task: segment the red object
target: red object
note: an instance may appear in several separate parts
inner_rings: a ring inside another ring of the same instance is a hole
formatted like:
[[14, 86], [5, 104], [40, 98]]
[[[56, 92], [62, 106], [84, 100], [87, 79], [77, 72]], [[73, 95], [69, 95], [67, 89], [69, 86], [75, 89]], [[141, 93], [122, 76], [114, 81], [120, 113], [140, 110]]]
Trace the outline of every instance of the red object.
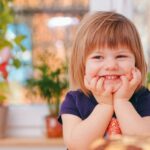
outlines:
[[121, 130], [119, 126], [118, 120], [116, 118], [112, 118], [110, 122], [106, 131], [106, 134], [109, 138], [111, 135], [116, 135], [121, 134]]
[[47, 131], [46, 129], [47, 133], [47, 137], [50, 138], [62, 137], [62, 125], [57, 121], [57, 117], [53, 116], [48, 116], [44, 119], [46, 119], [46, 127]]
[[5, 79], [7, 78], [8, 74], [7, 69], [6, 71], [7, 64], [8, 66], [8, 61], [6, 61], [1, 64], [0, 65], [0, 71]]

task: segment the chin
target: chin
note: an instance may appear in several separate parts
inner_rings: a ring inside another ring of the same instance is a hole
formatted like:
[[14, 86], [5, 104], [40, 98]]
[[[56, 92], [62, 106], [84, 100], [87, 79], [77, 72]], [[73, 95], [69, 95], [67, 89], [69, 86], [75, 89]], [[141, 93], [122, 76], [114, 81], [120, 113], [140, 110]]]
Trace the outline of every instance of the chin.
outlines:
[[109, 87], [113, 88], [112, 89], [111, 93], [115, 93], [119, 88], [121, 84], [117, 83], [119, 84], [108, 84], [104, 85], [104, 89], [107, 89]]

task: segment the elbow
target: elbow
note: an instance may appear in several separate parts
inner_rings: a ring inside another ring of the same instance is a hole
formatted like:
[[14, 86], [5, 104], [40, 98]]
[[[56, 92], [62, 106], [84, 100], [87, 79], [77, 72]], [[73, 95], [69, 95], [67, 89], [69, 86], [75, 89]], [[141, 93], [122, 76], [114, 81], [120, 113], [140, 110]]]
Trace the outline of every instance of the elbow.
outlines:
[[78, 150], [78, 148], [76, 142], [70, 138], [64, 138], [64, 143], [67, 147], [69, 150]]

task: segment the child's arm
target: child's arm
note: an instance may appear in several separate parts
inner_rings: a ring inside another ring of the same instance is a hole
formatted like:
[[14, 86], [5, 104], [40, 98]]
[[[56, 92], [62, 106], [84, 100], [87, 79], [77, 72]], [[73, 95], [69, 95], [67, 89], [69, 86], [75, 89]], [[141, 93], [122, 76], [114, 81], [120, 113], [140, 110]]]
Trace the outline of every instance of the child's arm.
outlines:
[[120, 100], [116, 100], [115, 102], [114, 109], [115, 107], [115, 112], [117, 117], [123, 134], [128, 135], [133, 135], [146, 136], [150, 136], [150, 117], [143, 117], [143, 118], [137, 113], [135, 109], [129, 101]]
[[85, 76], [85, 81], [84, 81], [86, 88], [90, 90], [99, 104], [95, 107], [93, 111], [89, 116], [89, 117], [84, 120], [82, 120], [79, 118], [73, 115], [66, 114], [62, 115], [63, 124], [63, 128], [64, 140], [67, 146], [72, 150], [88, 150], [89, 147], [92, 142], [98, 138], [102, 137], [103, 136], [108, 125], [110, 120], [112, 117], [114, 111], [113, 110], [111, 89], [106, 89], [105, 91], [102, 87], [104, 79], [99, 79], [98, 77], [94, 77], [89, 81], [88, 82]]
[[101, 137], [103, 136], [111, 118], [113, 113], [113, 109], [112, 105], [104, 104], [98, 104], [88, 118], [84, 120], [82, 120], [78, 117], [74, 115], [66, 114], [62, 115], [63, 125], [63, 131], [64, 141], [67, 147], [72, 150], [88, 150], [91, 143], [95, 141], [96, 139]]
[[137, 69], [136, 69], [132, 71], [133, 77], [131, 81], [128, 80], [127, 77], [123, 76], [122, 79], [122, 85], [118, 91], [114, 94], [114, 109], [118, 120], [123, 134], [130, 135], [150, 135], [150, 117], [143, 117], [143, 118], [137, 113], [135, 109], [129, 101], [135, 90], [141, 81], [141, 74], [139, 70]]

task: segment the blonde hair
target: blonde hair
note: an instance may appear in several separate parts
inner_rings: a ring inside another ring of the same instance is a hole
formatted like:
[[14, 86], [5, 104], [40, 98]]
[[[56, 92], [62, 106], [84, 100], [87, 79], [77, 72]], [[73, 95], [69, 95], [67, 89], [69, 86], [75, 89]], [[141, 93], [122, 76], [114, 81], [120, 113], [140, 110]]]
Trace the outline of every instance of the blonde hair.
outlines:
[[140, 86], [144, 85], [146, 77], [147, 67], [144, 57], [143, 50], [140, 38], [135, 26], [131, 21], [122, 15], [114, 12], [107, 12], [99, 11], [91, 14], [87, 14], [83, 19], [79, 27], [74, 41], [73, 46], [70, 62], [70, 76], [71, 86], [75, 89], [79, 89], [85, 93], [85, 94], [89, 94], [89, 92], [86, 88], [84, 84], [85, 66], [85, 62], [88, 55], [96, 48], [101, 48], [108, 47], [113, 49], [121, 47], [125, 47], [131, 50], [133, 53], [135, 57], [135, 66], [141, 71], [142, 75], [142, 82]]

